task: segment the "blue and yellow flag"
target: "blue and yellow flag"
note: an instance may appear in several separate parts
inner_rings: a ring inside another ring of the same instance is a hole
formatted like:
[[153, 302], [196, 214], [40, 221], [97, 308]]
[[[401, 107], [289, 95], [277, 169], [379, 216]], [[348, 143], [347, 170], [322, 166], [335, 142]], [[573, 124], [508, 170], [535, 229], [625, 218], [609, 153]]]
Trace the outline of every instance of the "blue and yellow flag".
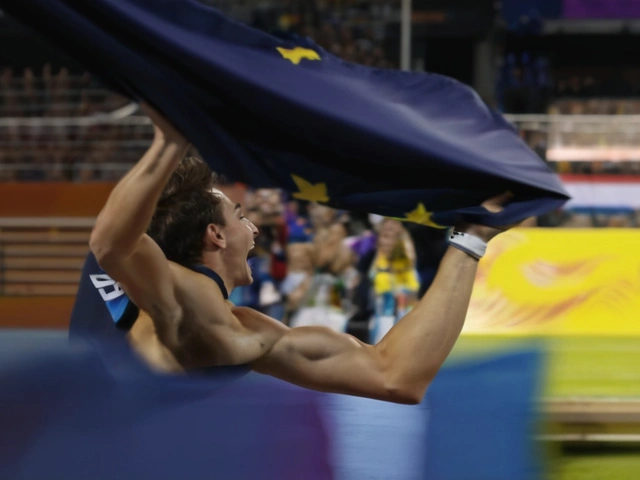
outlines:
[[[488, 108], [471, 89], [452, 79], [440, 75], [383, 70], [351, 64], [327, 53], [309, 40], [276, 37], [245, 26], [193, 0], [0, 0], [2, 10], [52, 39], [109, 86], [133, 98], [149, 102], [168, 117], [188, 137], [215, 171], [229, 179], [258, 187], [281, 187], [291, 192], [295, 198], [320, 202], [337, 208], [371, 212], [434, 226], [450, 225], [460, 219], [493, 225], [510, 223], [560, 207], [568, 197], [559, 180], [526, 145], [502, 117]], [[482, 201], [510, 189], [515, 197], [502, 214], [490, 214], [479, 206]]]

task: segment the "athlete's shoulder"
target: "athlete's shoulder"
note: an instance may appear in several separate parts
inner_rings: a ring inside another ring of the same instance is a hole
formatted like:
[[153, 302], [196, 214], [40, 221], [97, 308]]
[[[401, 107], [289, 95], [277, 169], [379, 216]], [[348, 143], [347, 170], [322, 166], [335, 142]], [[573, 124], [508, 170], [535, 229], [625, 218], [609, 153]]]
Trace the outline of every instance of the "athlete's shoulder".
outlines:
[[228, 294], [223, 280], [216, 272], [206, 267], [200, 266], [186, 267], [183, 265], [170, 261], [169, 266], [176, 286], [179, 291], [200, 295], [204, 295], [210, 298], [218, 298], [225, 303], [228, 298]]
[[267, 315], [249, 307], [236, 306], [232, 306], [231, 311], [233, 315], [245, 329], [253, 332], [266, 333], [271, 333], [277, 336], [280, 336], [291, 329], [281, 322]]

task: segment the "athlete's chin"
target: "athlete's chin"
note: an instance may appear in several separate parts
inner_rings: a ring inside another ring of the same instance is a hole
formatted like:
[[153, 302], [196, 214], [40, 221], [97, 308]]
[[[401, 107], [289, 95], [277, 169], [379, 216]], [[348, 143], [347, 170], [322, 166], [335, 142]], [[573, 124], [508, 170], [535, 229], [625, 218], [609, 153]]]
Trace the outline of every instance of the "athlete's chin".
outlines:
[[237, 286], [248, 286], [252, 284], [253, 282], [253, 278], [252, 273], [248, 265], [247, 266], [247, 270], [246, 275], [242, 276], [244, 277], [235, 282]]
[[250, 278], [244, 279], [236, 283], [236, 285], [242, 287], [246, 286], [250, 286], [253, 282], [253, 278], [252, 277], [248, 277]]

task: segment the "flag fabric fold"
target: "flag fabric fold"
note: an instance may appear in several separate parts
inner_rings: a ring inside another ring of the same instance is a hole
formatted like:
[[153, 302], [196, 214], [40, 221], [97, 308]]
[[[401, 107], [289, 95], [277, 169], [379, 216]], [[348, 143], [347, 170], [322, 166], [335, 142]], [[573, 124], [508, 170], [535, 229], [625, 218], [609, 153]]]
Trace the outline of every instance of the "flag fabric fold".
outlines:
[[[194, 0], [0, 0], [1, 9], [54, 41], [109, 86], [134, 99], [147, 101], [168, 117], [194, 144], [213, 169], [228, 179], [257, 187], [279, 187], [291, 192], [294, 198], [324, 203], [337, 208], [375, 213], [432, 226], [448, 226], [462, 219], [490, 225], [508, 224], [558, 208], [569, 198], [560, 181], [499, 114], [487, 107], [472, 89], [452, 79], [440, 75], [376, 69], [348, 63], [324, 51], [308, 39], [270, 35], [237, 22]], [[491, 214], [479, 206], [482, 201], [508, 189], [515, 197], [501, 214]]]

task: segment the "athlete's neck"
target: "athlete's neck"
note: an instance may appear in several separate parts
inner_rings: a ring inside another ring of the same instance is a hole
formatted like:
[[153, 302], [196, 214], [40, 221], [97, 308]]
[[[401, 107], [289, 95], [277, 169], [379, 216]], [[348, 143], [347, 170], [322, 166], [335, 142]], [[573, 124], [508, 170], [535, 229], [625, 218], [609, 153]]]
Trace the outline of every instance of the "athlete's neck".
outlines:
[[216, 252], [204, 252], [202, 260], [202, 265], [212, 270], [220, 276], [229, 294], [236, 286], [233, 280], [232, 269], [229, 268], [224, 261], [221, 250]]

